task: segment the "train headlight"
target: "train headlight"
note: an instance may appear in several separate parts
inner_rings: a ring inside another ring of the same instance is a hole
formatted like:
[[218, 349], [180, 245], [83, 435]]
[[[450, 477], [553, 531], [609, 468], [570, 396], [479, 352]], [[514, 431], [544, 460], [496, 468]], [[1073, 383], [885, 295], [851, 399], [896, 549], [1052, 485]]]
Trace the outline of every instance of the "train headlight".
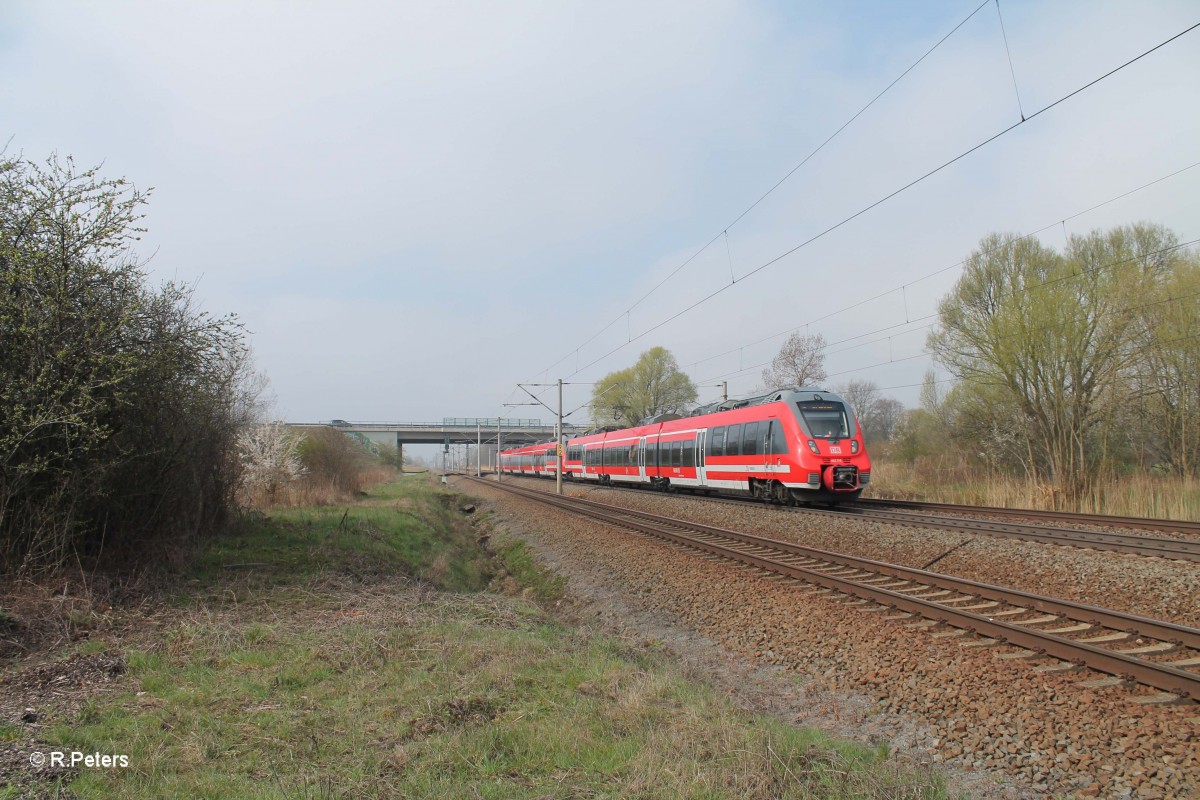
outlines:
[[851, 440], [851, 454], [857, 454], [859, 451], [859, 444], [857, 440]]
[[819, 455], [819, 450], [815, 440], [809, 439], [807, 442], [808, 447], [813, 454]]

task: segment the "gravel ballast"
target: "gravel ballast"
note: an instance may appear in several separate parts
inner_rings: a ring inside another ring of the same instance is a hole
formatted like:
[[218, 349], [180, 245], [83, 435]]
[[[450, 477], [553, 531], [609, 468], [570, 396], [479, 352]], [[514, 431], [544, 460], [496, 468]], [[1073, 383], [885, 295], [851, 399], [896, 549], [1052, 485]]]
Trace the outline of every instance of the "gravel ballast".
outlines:
[[[936, 632], [847, 606], [843, 597], [761, 577], [749, 570], [501, 493], [490, 487], [460, 484], [461, 490], [488, 497], [505, 525], [534, 545], [552, 566], [571, 577], [571, 591], [585, 586], [601, 616], [607, 603], [619, 609], [610, 624], [621, 626], [634, 612], [711, 642], [750, 671], [766, 669], [796, 702], [783, 703], [792, 719], [871, 741], [882, 736], [919, 758], [940, 761], [977, 778], [967, 794], [1013, 797], [1056, 793], [1077, 796], [1166, 798], [1200, 796], [1200, 705], [1140, 705], [1136, 689], [1081, 687], [1094, 673], [1039, 673], [1030, 660], [998, 658], [1015, 649], [963, 647], [963, 639], [939, 638]], [[1196, 626], [1199, 565], [857, 520], [785, 513], [766, 507], [713, 503], [687, 497], [607, 490], [570, 483], [568, 494], [919, 568], [937, 558], [936, 571]], [[546, 481], [521, 481], [531, 488], [552, 488]]]

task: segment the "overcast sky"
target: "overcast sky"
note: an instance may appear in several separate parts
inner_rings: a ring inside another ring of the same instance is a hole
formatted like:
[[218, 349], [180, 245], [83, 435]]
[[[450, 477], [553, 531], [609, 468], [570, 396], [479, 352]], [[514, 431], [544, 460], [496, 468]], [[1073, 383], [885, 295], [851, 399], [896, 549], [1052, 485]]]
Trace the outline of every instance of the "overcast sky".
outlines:
[[[911, 406], [930, 358], [921, 355], [930, 315], [955, 278], [954, 266], [990, 231], [1031, 232], [1200, 161], [1200, 29], [1191, 33], [748, 278], [746, 274], [1022, 119], [1200, 20], [1197, 2], [1000, 2], [1012, 63], [1011, 73], [995, 2], [990, 2], [752, 212], [730, 223], [980, 4], [965, 2], [605, 2], [7, 2], [0, 5], [0, 142], [34, 160], [57, 151], [154, 190], [141, 251], [154, 279], [190, 281], [205, 309], [239, 314], [277, 399], [276, 415], [289, 420], [439, 420], [445, 416], [551, 417], [542, 409], [502, 405], [524, 399], [517, 382], [568, 379], [567, 410], [586, 402], [592, 382], [657, 344], [669, 348], [698, 384], [728, 380], [733, 396], [752, 391], [787, 330], [806, 327], [833, 342], [894, 325], [900, 326], [829, 350], [829, 384], [870, 379]], [[1061, 248], [1066, 234], [1141, 220], [1165, 223], [1185, 241], [1200, 237], [1199, 167], [1046, 231], [1044, 241]], [[646, 335], [648, 330], [726, 285], [727, 290]], [[643, 296], [716, 236], [716, 242], [642, 301]], [[820, 319], [893, 288], [872, 303]]]

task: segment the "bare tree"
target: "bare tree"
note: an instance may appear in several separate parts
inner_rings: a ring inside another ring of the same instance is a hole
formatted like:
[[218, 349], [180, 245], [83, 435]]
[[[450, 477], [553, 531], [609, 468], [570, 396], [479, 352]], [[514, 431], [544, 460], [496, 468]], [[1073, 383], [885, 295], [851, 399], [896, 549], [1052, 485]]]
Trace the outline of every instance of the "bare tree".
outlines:
[[[1194, 298], [1200, 295], [1200, 257], [1196, 253], [1176, 250], [1170, 253], [1171, 257], [1162, 270], [1162, 280], [1153, 287], [1144, 301], [1135, 305], [1132, 310], [1136, 317], [1136, 332], [1132, 346], [1134, 354], [1129, 375], [1130, 392], [1123, 401], [1136, 396], [1139, 410], [1135, 420], [1122, 413], [1112, 413], [1113, 420], [1121, 419], [1124, 423], [1120, 432], [1137, 447], [1150, 448], [1151, 459], [1142, 465], [1157, 468], [1167, 467], [1180, 474], [1192, 477], [1200, 472], [1200, 304]], [[1161, 239], [1144, 249], [1160, 248]]]
[[868, 381], [852, 381], [834, 389], [849, 402], [856, 414], [864, 436], [868, 442], [886, 441], [890, 438], [904, 411], [904, 405], [893, 398], [883, 396], [876, 383]]
[[906, 410], [903, 403], [893, 397], [881, 397], [874, 410], [871, 426], [866, 429], [867, 436], [873, 441], [886, 441], [891, 439]]
[[824, 367], [824, 350], [827, 345], [825, 338], [820, 334], [802, 335], [794, 332], [786, 340], [770, 366], [761, 373], [765, 390], [795, 385], [804, 386], [818, 385], [828, 377]]

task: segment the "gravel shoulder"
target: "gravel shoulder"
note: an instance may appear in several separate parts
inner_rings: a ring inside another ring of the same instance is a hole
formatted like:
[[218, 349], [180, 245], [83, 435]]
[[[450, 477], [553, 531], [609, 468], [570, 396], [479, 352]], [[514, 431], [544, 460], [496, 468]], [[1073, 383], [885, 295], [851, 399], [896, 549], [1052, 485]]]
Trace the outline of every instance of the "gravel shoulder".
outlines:
[[[915, 761], [941, 762], [951, 769], [959, 790], [972, 797], [1083, 796], [1168, 798], [1200, 796], [1200, 709], [1195, 705], [1145, 706], [1124, 689], [1089, 689], [1079, 685], [1080, 675], [1037, 673], [1028, 661], [996, 658], [1005, 648], [967, 648], [878, 615], [855, 611], [834, 595], [809, 592], [621, 530], [602, 526], [487, 488], [463, 485], [462, 490], [487, 498], [502, 524], [534, 546], [549, 566], [569, 576], [569, 613], [620, 634], [660, 640], [684, 662], [715, 678], [749, 706], [773, 711], [786, 719], [866, 741], [882, 741]], [[936, 570], [1191, 624], [1197, 620], [1197, 565], [980, 537], [946, 555], [965, 538], [950, 532], [777, 512], [770, 509], [699, 502], [693, 498], [610, 491], [572, 484], [567, 491], [593, 499], [919, 567], [940, 556]]]

